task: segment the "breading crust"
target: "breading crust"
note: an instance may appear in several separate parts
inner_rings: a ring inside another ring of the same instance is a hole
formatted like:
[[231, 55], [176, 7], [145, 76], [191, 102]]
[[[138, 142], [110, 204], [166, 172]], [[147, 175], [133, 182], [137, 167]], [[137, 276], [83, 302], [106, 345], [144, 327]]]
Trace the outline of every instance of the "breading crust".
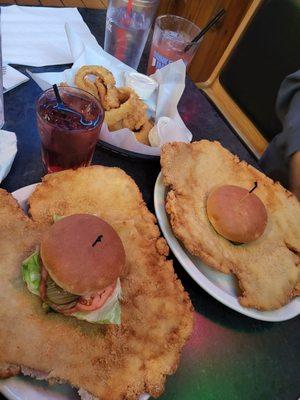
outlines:
[[[20, 365], [47, 373], [47, 380], [61, 380], [104, 400], [136, 400], [144, 391], [156, 397], [162, 393], [167, 375], [174, 373], [177, 367], [181, 349], [191, 332], [193, 323], [193, 309], [188, 296], [174, 272], [172, 262], [165, 259], [168, 249], [166, 243], [160, 236], [154, 217], [147, 209], [133, 180], [121, 170], [99, 166], [63, 172], [46, 176], [42, 184], [37, 187], [30, 200], [30, 210], [34, 223], [20, 212], [10, 208], [11, 197], [1, 190], [0, 196], [1, 204], [0, 223], [2, 234], [0, 241], [0, 254], [6, 255], [0, 259], [0, 272], [6, 271], [0, 283], [0, 364]], [[21, 262], [39, 242], [39, 232], [52, 222], [52, 214], [67, 215], [79, 212], [85, 212], [95, 214], [107, 220], [118, 232], [124, 245], [126, 254], [126, 273], [121, 277], [122, 291], [122, 326], [106, 326], [94, 325], [55, 313], [44, 314], [39, 298], [29, 293], [24, 286], [20, 272]], [[27, 240], [19, 245], [25, 231]]]
[[[166, 210], [169, 215], [172, 228], [175, 234], [192, 254], [201, 257], [204, 262], [222, 272], [227, 273], [233, 273], [237, 276], [241, 290], [240, 301], [242, 305], [263, 310], [277, 309], [287, 303], [297, 292], [296, 286], [299, 281], [300, 239], [300, 206], [296, 198], [279, 184], [274, 182], [256, 169], [234, 156], [217, 142], [203, 141], [191, 143], [169, 143], [162, 147], [161, 161], [164, 183], [168, 190], [166, 201]], [[255, 192], [265, 205], [268, 213], [268, 224], [263, 236], [257, 240], [247, 244], [236, 246], [218, 234], [209, 222], [206, 213], [206, 199], [211, 190], [218, 186], [226, 184], [239, 186], [249, 189], [253, 187], [254, 182], [258, 182], [258, 186]]]

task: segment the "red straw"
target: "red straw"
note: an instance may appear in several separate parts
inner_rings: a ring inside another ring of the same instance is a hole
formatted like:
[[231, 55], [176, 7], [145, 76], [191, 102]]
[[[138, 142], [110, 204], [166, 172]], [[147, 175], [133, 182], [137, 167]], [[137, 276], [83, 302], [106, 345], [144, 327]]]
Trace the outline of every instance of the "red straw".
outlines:
[[133, 0], [128, 0], [127, 9], [127, 16], [130, 17], [132, 12], [133, 4]]
[[[123, 16], [122, 20], [122, 24], [129, 27], [130, 25], [131, 16], [132, 12], [133, 4], [133, 0], [128, 0], [126, 11], [126, 12]], [[116, 33], [117, 39], [123, 42], [127, 41], [126, 40], [126, 33], [123, 28], [118, 28]], [[117, 47], [115, 54], [115, 57], [123, 61], [125, 56], [124, 51], [125, 53], [125, 49], [122, 47]]]
[[[123, 16], [122, 20], [122, 24], [123, 24], [128, 27], [130, 26], [131, 19], [133, 6], [133, 0], [128, 0], [126, 11], [126, 12]], [[115, 54], [115, 57], [122, 61], [124, 60], [125, 56], [125, 49], [122, 45], [122, 47], [117, 47]], [[123, 42], [127, 40], [126, 36], [126, 32], [122, 28], [118, 28], [117, 31], [116, 36], [117, 34], [117, 39]]]

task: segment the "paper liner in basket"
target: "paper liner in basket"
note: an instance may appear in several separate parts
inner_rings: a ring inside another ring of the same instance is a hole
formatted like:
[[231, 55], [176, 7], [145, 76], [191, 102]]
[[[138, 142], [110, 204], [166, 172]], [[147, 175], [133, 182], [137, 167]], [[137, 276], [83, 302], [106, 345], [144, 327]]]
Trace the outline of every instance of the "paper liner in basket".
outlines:
[[17, 151], [17, 139], [15, 134], [16, 133], [4, 130], [0, 130], [0, 184], [3, 179], [7, 176], [10, 170], [16, 155]]
[[[185, 87], [185, 82], [186, 68], [184, 62], [181, 60], [165, 66], [150, 77], [157, 81], [158, 87], [149, 99], [144, 101], [148, 105], [149, 116], [153, 118], [156, 124], [161, 117], [169, 117], [172, 121], [164, 130], [165, 137], [163, 142], [170, 141], [177, 141], [190, 142], [192, 139], [192, 135], [185, 125], [178, 112], [177, 106]], [[101, 46], [91, 48], [85, 45], [80, 38], [67, 23], [65, 27], [74, 63], [71, 68], [58, 73], [40, 73], [40, 74], [28, 72], [38, 85], [45, 91], [55, 83], [58, 84], [65, 82], [71, 86], [75, 86], [74, 81], [75, 75], [79, 68], [85, 65], [99, 65], [103, 66], [111, 71], [115, 78], [117, 87], [125, 86], [125, 76], [129, 73], [136, 71], [103, 50]], [[160, 147], [151, 147], [143, 144], [137, 141], [133, 132], [128, 129], [123, 129], [116, 131], [110, 133], [105, 123], [100, 133], [100, 139], [121, 148], [142, 154], [155, 155], [160, 155]]]

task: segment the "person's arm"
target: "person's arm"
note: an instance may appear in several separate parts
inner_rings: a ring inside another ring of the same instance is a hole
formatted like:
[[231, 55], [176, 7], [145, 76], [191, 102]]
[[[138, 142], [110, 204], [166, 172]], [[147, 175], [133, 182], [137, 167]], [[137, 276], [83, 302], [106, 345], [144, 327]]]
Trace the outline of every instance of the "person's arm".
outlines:
[[285, 149], [284, 156], [289, 166], [289, 188], [298, 198], [300, 201], [300, 72], [298, 72], [288, 77], [282, 85], [279, 92], [277, 105], [278, 109], [278, 113], [283, 125], [282, 138], [285, 143]]
[[286, 77], [282, 83], [279, 90], [276, 103], [276, 108], [277, 114], [282, 124], [282, 132], [275, 136], [260, 159], [260, 166], [266, 174], [274, 180], [279, 182], [294, 193], [300, 201], [300, 69], [298, 71]]

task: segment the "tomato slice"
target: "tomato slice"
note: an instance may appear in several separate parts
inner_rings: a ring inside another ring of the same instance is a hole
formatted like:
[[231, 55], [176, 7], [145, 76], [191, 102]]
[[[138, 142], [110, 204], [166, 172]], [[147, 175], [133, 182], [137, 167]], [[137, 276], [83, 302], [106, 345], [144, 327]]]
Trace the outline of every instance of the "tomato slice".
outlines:
[[100, 293], [87, 297], [81, 297], [78, 301], [76, 308], [79, 311], [93, 311], [103, 306], [108, 299], [113, 293], [116, 287], [116, 282], [106, 288]]
[[[110, 285], [101, 292], [91, 296], [80, 297], [77, 303], [74, 307], [70, 308], [70, 305], [66, 304], [67, 305], [57, 305], [53, 303], [49, 304], [52, 308], [61, 313], [67, 315], [69, 315], [78, 311], [84, 311], [88, 312], [93, 311], [102, 307], [108, 299], [113, 293], [116, 287], [116, 282]], [[41, 280], [39, 290], [40, 296], [44, 301], [46, 294], [46, 283], [48, 272], [42, 264], [41, 271]]]

